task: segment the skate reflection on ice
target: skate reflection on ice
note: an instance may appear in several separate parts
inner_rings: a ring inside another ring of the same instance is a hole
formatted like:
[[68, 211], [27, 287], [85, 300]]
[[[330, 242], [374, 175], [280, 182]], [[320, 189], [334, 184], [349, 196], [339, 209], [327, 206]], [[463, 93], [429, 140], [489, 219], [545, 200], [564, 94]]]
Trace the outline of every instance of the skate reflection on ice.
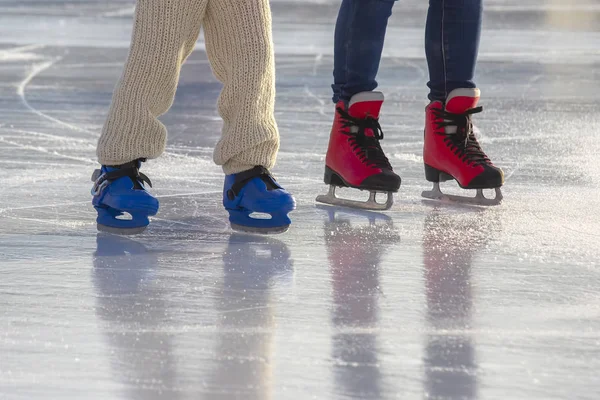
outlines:
[[[328, 210], [329, 218], [324, 225], [325, 241], [332, 279], [333, 291], [333, 310], [331, 318], [335, 331], [332, 340], [336, 397], [343, 398], [378, 399], [382, 398], [382, 373], [378, 358], [379, 349], [377, 332], [379, 308], [378, 301], [381, 292], [379, 280], [379, 267], [382, 257], [391, 245], [400, 242], [400, 237], [390, 217], [377, 213], [324, 206], [320, 209]], [[337, 218], [335, 212], [354, 215], [353, 222], [365, 218], [369, 221], [368, 225], [353, 225], [350, 218]]]
[[229, 244], [223, 255], [224, 276], [215, 296], [220, 301], [216, 306], [219, 314], [218, 331], [223, 332], [219, 336], [215, 353], [219, 355], [215, 369], [206, 386], [210, 395], [209, 399], [227, 399], [268, 400], [272, 398], [272, 368], [274, 324], [274, 306], [271, 299], [271, 291], [275, 285], [286, 284], [293, 279], [294, 269], [290, 251], [284, 243], [273, 238], [239, 234], [233, 234], [229, 240]]
[[[349, 224], [353, 221], [355, 222], [353, 229], [357, 231], [363, 228], [367, 231], [377, 231], [379, 235], [388, 234], [393, 236], [392, 243], [396, 243], [400, 241], [398, 233], [394, 226], [392, 218], [389, 215], [374, 211], [363, 209], [351, 208], [344, 206], [316, 204], [315, 207], [327, 213], [328, 217], [328, 224], [333, 227]], [[360, 224], [356, 224], [361, 221], [366, 221], [369, 225]]]
[[176, 381], [176, 361], [174, 356], [171, 336], [160, 329], [168, 319], [165, 300], [159, 286], [153, 283], [153, 275], [159, 266], [157, 253], [148, 250], [142, 244], [124, 237], [101, 233], [97, 237], [97, 248], [93, 260], [93, 282], [97, 292], [96, 314], [103, 323], [102, 330], [111, 349], [111, 364], [116, 381], [120, 382], [126, 389], [125, 398], [134, 400], [175, 399], [181, 398], [175, 389]]
[[462, 399], [477, 399], [477, 363], [475, 355], [475, 347], [472, 336], [468, 331], [472, 329], [472, 309], [471, 264], [475, 253], [483, 247], [493, 232], [490, 224], [482, 223], [485, 216], [481, 213], [453, 215], [442, 215], [433, 210], [427, 215], [424, 223], [423, 244], [423, 257], [427, 305], [427, 321], [429, 326], [424, 359], [425, 369], [424, 389], [426, 398]]

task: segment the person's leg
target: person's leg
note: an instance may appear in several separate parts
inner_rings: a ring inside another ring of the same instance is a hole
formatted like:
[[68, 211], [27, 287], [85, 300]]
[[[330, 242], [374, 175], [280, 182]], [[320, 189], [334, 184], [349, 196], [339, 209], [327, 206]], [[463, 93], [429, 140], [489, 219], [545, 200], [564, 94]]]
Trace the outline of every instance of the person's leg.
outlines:
[[227, 175], [247, 170], [259, 165], [269, 169], [274, 166], [279, 146], [279, 134], [274, 116], [275, 86], [274, 52], [272, 39], [270, 6], [267, 0], [209, 0], [204, 27], [207, 52], [214, 74], [224, 85], [218, 101], [218, 110], [223, 120], [222, 136], [214, 151], [214, 162], [221, 166]]
[[[157, 214], [159, 201], [146, 191], [146, 184], [150, 183], [149, 179], [139, 172], [142, 160], [156, 158], [164, 151], [167, 131], [157, 118], [168, 110], [173, 102], [178, 82], [181, 65], [193, 50], [198, 36], [207, 0], [141, 0], [137, 2], [130, 52], [121, 78], [115, 90], [110, 110], [97, 146], [97, 155], [102, 168], [94, 172], [93, 204], [98, 212], [97, 222], [100, 229], [131, 233], [141, 232], [149, 223], [148, 216]], [[130, 214], [131, 219], [122, 218], [124, 213]]]
[[167, 112], [173, 103], [182, 64], [193, 50], [200, 31], [200, 26], [206, 6], [207, 0], [141, 0], [137, 2], [130, 52], [121, 78], [115, 90], [110, 110], [98, 143], [97, 152], [99, 162], [104, 165], [119, 165], [135, 160], [156, 158], [164, 151], [167, 132], [163, 124], [156, 118]]
[[[330, 185], [329, 194], [317, 197], [317, 201], [329, 204], [378, 210], [390, 208], [393, 200], [392, 193], [398, 191], [402, 180], [393, 170], [380, 145], [383, 134], [379, 121], [379, 114], [384, 98], [382, 93], [373, 91], [377, 86], [376, 78], [381, 58], [388, 20], [391, 14], [395, 0], [343, 0], [339, 12], [335, 30], [334, 53], [334, 69], [333, 100], [336, 104], [334, 120], [327, 151], [324, 182]], [[369, 199], [366, 203], [336, 198], [335, 187], [351, 187], [372, 192]], [[389, 195], [385, 204], [375, 203], [375, 192], [384, 192]]]
[[444, 101], [452, 90], [460, 88], [475, 88], [476, 86], [473, 81], [478, 52], [481, 31], [482, 15], [482, 0], [430, 0], [425, 33], [425, 48], [430, 77], [428, 84], [430, 91], [429, 98], [432, 102], [436, 100]]
[[[275, 182], [268, 170], [274, 166], [279, 148], [279, 135], [274, 116], [275, 84], [274, 56], [271, 27], [271, 12], [268, 0], [209, 0], [204, 23], [204, 29], [207, 52], [214, 74], [224, 85], [218, 101], [218, 109], [223, 121], [222, 136], [214, 151], [214, 160], [226, 173], [223, 204], [228, 211], [233, 228], [267, 233], [285, 231], [291, 222], [286, 214], [295, 208], [294, 198]], [[252, 218], [251, 213], [270, 213], [271, 219]]]
[[348, 102], [352, 96], [360, 92], [371, 91], [377, 87], [376, 76], [379, 68], [385, 37], [387, 25], [395, 0], [342, 0], [335, 28], [334, 49], [334, 67], [333, 102], [336, 103], [340, 100]]
[[[430, 76], [428, 85], [430, 89], [429, 98], [431, 102], [426, 109], [426, 115], [424, 149], [425, 179], [434, 183], [434, 190], [423, 192], [423, 196], [436, 199], [445, 198], [490, 205], [500, 203], [502, 196], [499, 188], [504, 184], [504, 176], [502, 170], [496, 167], [482, 149], [473, 131], [472, 115], [482, 111], [482, 107], [478, 107], [480, 92], [473, 81], [475, 67], [481, 30], [482, 8], [482, 0], [430, 0], [425, 39], [425, 47]], [[439, 190], [439, 181], [455, 179], [463, 189], [477, 189], [477, 197], [469, 198], [445, 195]], [[483, 197], [482, 189], [496, 188], [496, 199], [487, 199]]]

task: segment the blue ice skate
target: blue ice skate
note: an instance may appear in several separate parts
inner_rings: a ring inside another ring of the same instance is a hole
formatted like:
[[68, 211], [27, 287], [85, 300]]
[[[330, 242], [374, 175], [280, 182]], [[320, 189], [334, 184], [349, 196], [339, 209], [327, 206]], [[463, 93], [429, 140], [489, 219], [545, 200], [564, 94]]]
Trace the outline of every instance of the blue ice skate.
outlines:
[[[153, 187], [147, 176], [139, 172], [142, 160], [137, 160], [118, 166], [102, 166], [100, 170], [95, 170], [92, 179], [94, 183], [91, 193], [93, 197], [92, 203], [98, 213], [97, 222], [98, 230], [108, 232], [120, 234], [136, 234], [144, 231], [149, 224], [148, 217], [156, 214], [159, 207], [159, 201], [146, 191], [144, 182]], [[132, 217], [127, 219], [126, 213]]]
[[[273, 233], [281, 233], [286, 232], [291, 222], [287, 214], [295, 209], [296, 205], [293, 196], [278, 184], [267, 169], [261, 166], [257, 166], [252, 169], [236, 174], [226, 175], [225, 180], [223, 198], [223, 205], [229, 213], [229, 218], [232, 229], [241, 231], [266, 234]], [[270, 218], [262, 218], [252, 213], [269, 214]]]

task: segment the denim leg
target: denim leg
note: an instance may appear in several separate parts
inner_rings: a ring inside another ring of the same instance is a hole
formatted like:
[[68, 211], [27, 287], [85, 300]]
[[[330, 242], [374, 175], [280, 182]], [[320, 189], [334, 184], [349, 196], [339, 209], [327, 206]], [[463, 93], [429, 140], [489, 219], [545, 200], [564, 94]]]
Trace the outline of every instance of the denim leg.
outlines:
[[425, 35], [425, 47], [430, 79], [427, 85], [431, 89], [428, 98], [432, 101], [438, 100], [445, 101], [448, 93], [457, 88], [475, 88], [476, 86], [473, 80], [481, 32], [482, 10], [482, 0], [430, 0]]
[[334, 52], [334, 69], [333, 100], [336, 104], [340, 100], [348, 101], [354, 94], [365, 91], [371, 91], [377, 87], [376, 77], [380, 63], [387, 25], [395, 0], [342, 0], [335, 29]]

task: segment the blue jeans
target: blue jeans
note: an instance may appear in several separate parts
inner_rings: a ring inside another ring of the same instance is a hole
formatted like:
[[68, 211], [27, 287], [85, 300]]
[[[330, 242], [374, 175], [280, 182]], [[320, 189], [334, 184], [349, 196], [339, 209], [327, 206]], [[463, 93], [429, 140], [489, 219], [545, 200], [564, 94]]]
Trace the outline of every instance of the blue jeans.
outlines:
[[[458, 88], [476, 88], [473, 78], [480, 38], [482, 14], [482, 0], [430, 0], [425, 31], [425, 49], [430, 79], [427, 85], [430, 90], [428, 99], [444, 101], [451, 90]], [[395, 0], [342, 0], [335, 31], [333, 102], [349, 100], [355, 93], [374, 90], [377, 86], [376, 77], [379, 67], [388, 22]]]

